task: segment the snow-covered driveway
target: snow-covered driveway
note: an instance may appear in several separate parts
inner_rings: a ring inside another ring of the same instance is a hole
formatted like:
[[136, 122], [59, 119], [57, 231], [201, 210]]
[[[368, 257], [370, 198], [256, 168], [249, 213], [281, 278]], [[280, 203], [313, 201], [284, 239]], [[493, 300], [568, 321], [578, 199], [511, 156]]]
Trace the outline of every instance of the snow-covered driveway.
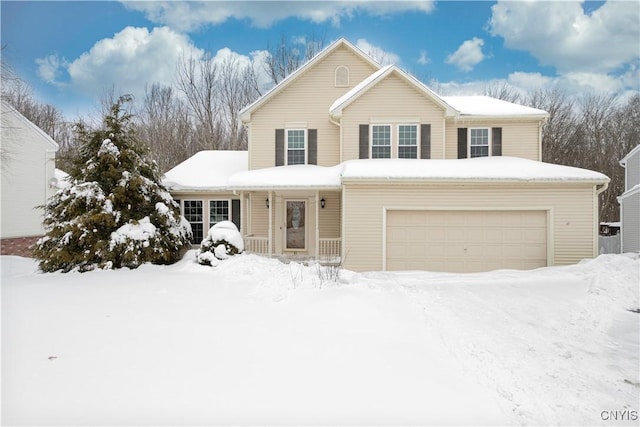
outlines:
[[2, 256], [2, 420], [4, 424], [72, 425], [351, 424], [361, 425], [490, 424], [612, 424], [610, 415], [628, 413], [626, 424], [636, 425], [640, 391], [638, 373], [638, 314], [628, 310], [639, 308], [639, 260], [623, 256], [606, 256], [574, 266], [525, 272], [507, 271], [469, 275], [416, 272], [359, 274], [343, 270], [340, 283], [321, 281], [315, 268], [247, 255], [237, 256], [215, 268], [197, 265], [192, 251], [176, 266], [143, 266], [136, 270], [41, 274], [31, 259]]

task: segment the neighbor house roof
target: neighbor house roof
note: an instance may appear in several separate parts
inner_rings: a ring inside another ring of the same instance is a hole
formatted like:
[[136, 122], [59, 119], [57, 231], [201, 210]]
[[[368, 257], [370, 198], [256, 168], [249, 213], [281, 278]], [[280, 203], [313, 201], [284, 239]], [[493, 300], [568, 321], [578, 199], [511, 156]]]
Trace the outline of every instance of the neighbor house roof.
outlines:
[[630, 151], [624, 158], [619, 161], [621, 162], [619, 162], [621, 166], [626, 167], [626, 163], [628, 159], [636, 153], [640, 151], [640, 145], [638, 145]]
[[1, 114], [11, 114], [24, 124], [25, 128], [29, 129], [40, 137], [52, 150], [57, 151], [59, 148], [58, 144], [45, 132], [39, 127], [32, 122], [23, 115], [16, 109], [11, 105], [5, 101], [1, 101]]
[[315, 56], [284, 79], [262, 96], [241, 110], [240, 113], [241, 120], [246, 123], [251, 120], [251, 114], [296, 80], [308, 70], [327, 57], [330, 53], [343, 46], [348, 48], [359, 56], [364, 60], [376, 68], [382, 67], [368, 55], [363, 52], [344, 38], [340, 38], [328, 46]]
[[208, 150], [199, 152], [170, 170], [164, 176], [162, 182], [169, 190], [180, 190], [184, 191], [191, 190], [195, 191], [216, 190], [225, 190], [228, 186], [228, 178], [234, 174], [248, 170], [248, 151], [242, 151]]

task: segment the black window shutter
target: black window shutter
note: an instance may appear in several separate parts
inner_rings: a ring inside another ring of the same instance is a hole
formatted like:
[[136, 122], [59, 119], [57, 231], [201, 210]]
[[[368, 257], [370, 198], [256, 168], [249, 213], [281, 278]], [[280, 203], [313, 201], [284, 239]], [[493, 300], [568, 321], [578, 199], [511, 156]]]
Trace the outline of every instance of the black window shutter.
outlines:
[[317, 165], [317, 129], [308, 129], [308, 164]]
[[492, 155], [495, 156], [502, 156], [502, 128], [498, 127], [494, 128], [492, 128]]
[[458, 159], [467, 158], [468, 149], [467, 148], [467, 128], [458, 128]]
[[359, 124], [359, 159], [369, 159], [369, 124]]
[[231, 220], [237, 227], [239, 231], [241, 228], [241, 213], [240, 208], [241, 210], [241, 204], [239, 199], [233, 199], [232, 202], [232, 208], [231, 213], [232, 217]]
[[420, 147], [421, 145], [421, 154], [420, 158], [425, 159], [431, 159], [431, 124], [421, 124], [420, 134], [421, 136]]
[[284, 160], [285, 156], [284, 137], [284, 129], [275, 129], [275, 166], [282, 166], [285, 164]]

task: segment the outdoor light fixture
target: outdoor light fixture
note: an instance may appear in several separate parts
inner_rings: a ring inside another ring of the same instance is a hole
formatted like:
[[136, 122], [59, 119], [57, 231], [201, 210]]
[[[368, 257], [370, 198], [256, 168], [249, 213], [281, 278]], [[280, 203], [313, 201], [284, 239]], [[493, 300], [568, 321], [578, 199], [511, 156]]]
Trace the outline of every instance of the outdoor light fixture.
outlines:
[[326, 202], [324, 198], [323, 197], [320, 201], [321, 207], [323, 210], [325, 207]]
[[269, 209], [270, 203], [269, 205], [269, 201], [268, 197], [265, 201], [267, 209], [268, 207]]

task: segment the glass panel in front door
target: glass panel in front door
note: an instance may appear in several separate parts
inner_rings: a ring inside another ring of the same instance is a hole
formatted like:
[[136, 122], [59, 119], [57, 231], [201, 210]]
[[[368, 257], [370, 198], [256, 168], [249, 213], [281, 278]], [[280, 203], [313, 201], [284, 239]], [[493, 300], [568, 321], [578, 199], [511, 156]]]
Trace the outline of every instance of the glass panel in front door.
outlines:
[[304, 250], [306, 247], [306, 201], [286, 201], [286, 249], [293, 249]]

